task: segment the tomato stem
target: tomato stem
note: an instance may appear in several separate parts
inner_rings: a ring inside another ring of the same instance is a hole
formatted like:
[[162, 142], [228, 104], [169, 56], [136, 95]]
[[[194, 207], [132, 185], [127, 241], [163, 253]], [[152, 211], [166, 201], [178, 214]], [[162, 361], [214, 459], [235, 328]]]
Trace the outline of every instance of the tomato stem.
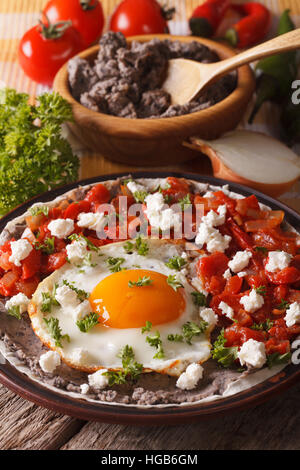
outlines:
[[79, 0], [80, 2], [81, 7], [86, 11], [95, 9], [96, 5], [96, 3], [92, 5], [93, 4], [91, 4], [93, 0]]
[[72, 21], [71, 20], [65, 21], [60, 21], [56, 23], [51, 23], [47, 15], [43, 13], [43, 15], [46, 19], [46, 24], [43, 20], [39, 20], [39, 23], [42, 29], [41, 32], [42, 36], [46, 39], [57, 39], [63, 36], [63, 35], [68, 28], [72, 25]]
[[165, 6], [164, 5], [161, 9], [161, 13], [163, 17], [166, 21], [168, 21], [172, 19], [176, 11], [176, 9], [174, 8], [169, 8], [169, 9]]

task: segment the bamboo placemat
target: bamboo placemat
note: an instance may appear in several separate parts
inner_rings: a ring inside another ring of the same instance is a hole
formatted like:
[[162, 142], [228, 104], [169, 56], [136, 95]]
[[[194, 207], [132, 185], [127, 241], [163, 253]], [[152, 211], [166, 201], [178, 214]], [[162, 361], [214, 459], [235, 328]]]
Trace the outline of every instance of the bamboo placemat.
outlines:
[[[41, 10], [48, 0], [0, 0], [0, 81], [7, 86], [15, 88], [19, 91], [28, 93], [33, 99], [38, 95], [48, 90], [48, 89], [30, 80], [23, 72], [18, 64], [17, 54], [19, 41], [25, 31], [37, 23]], [[169, 24], [171, 34], [184, 35], [189, 33], [187, 20], [195, 7], [201, 4], [204, 0], [160, 0], [162, 5], [176, 8], [176, 14], [174, 18]], [[81, 172], [81, 177], [86, 177], [92, 174], [106, 174], [113, 171], [127, 171], [128, 168], [108, 161], [99, 155], [93, 155], [89, 153], [84, 156], [85, 160]], [[295, 24], [300, 28], [300, 0], [259, 0], [273, 12], [273, 21], [270, 36], [276, 31], [279, 15], [285, 9], [290, 9]], [[259, 114], [252, 129], [268, 133], [271, 132], [274, 110], [272, 106], [265, 105]], [[282, 196], [281, 200], [300, 211], [300, 196], [299, 183], [289, 193]], [[101, 0], [105, 16], [108, 22], [109, 17], [120, 0]], [[198, 162], [185, 165], [182, 165], [182, 169], [206, 173], [210, 171], [204, 161], [203, 166]], [[242, 3], [243, 0], [233, 0], [237, 3]], [[242, 122], [243, 127], [247, 126]]]

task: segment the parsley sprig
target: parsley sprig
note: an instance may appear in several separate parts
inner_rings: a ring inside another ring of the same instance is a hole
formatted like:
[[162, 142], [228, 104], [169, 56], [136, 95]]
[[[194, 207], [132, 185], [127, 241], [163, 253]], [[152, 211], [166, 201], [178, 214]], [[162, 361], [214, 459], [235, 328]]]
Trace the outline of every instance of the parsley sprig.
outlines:
[[226, 347], [225, 345], [227, 340], [224, 336], [224, 329], [222, 329], [217, 339], [214, 343], [212, 353], [212, 358], [217, 360], [217, 362], [223, 366], [225, 368], [230, 367], [238, 357], [238, 347]]
[[74, 283], [70, 283], [66, 280], [63, 280], [63, 284], [67, 286], [76, 293], [78, 298], [81, 302], [85, 300], [89, 297], [89, 294], [85, 291], [81, 289], [77, 288], [72, 284]]
[[157, 353], [152, 358], [159, 359], [166, 357], [162, 346], [162, 342], [159, 331], [155, 331], [157, 332], [154, 335], [150, 336], [150, 335], [146, 337], [146, 340], [150, 345], [151, 346], [157, 349]]
[[124, 245], [124, 249], [126, 253], [131, 253], [135, 251], [137, 251], [138, 254], [142, 256], [146, 256], [147, 255], [149, 251], [149, 247], [147, 242], [140, 236], [138, 236], [135, 240], [131, 241], [127, 241]]
[[176, 279], [176, 275], [169, 275], [167, 279], [167, 282], [176, 292], [178, 288], [182, 288], [183, 286], [183, 284]]
[[91, 312], [91, 313], [87, 315], [83, 318], [82, 319], [77, 321], [76, 324], [78, 327], [80, 331], [85, 333], [87, 332], [93, 327], [98, 324], [99, 317], [98, 316], [95, 312]]
[[29, 210], [31, 216], [35, 216], [42, 215], [48, 216], [49, 212], [49, 207], [45, 205], [41, 206], [39, 206], [31, 207]]
[[185, 342], [190, 345], [192, 344], [192, 340], [194, 336], [198, 336], [206, 331], [208, 324], [208, 323], [203, 320], [202, 320], [198, 323], [196, 323], [192, 321], [190, 321], [182, 325], [182, 335], [178, 334], [169, 334], [167, 337], [168, 340], [174, 342]]
[[19, 321], [21, 318], [20, 307], [19, 305], [15, 305], [11, 307], [10, 307], [7, 311], [9, 315], [14, 317], [18, 319]]
[[168, 268], [180, 271], [182, 267], [186, 265], [187, 263], [187, 261], [183, 258], [179, 256], [173, 256], [173, 257], [169, 259], [167, 263], [165, 263]]
[[130, 281], [128, 282], [128, 286], [131, 288], [136, 287], [140, 287], [152, 285], [153, 281], [150, 277], [151, 276], [143, 276], [143, 278], [139, 277], [138, 280], [139, 281], [133, 282], [135, 281]]
[[190, 199], [190, 195], [188, 194], [178, 201], [179, 205], [180, 204], [182, 211], [183, 211], [188, 208], [192, 205], [192, 203]]
[[268, 368], [271, 368], [276, 365], [284, 364], [289, 362], [291, 358], [291, 352], [289, 352], [282, 354], [281, 354], [277, 352], [267, 356], [267, 364]]
[[77, 156], [73, 154], [70, 144], [62, 135], [61, 125], [65, 122], [73, 120], [71, 106], [58, 93], [46, 93], [39, 96], [37, 106], [29, 105], [29, 96], [24, 93], [19, 93], [12, 89], [4, 88], [0, 92], [0, 215], [4, 214], [18, 205], [37, 195], [56, 187], [63, 185], [78, 179], [79, 160]]
[[58, 301], [57, 301], [55, 297], [57, 288], [58, 288], [58, 284], [55, 284], [53, 288], [52, 293], [48, 292], [42, 292], [42, 298], [41, 311], [45, 313], [50, 313], [51, 311], [53, 306], [58, 306], [60, 305]]
[[59, 320], [56, 318], [52, 317], [48, 319], [47, 318], [43, 318], [43, 319], [46, 324], [48, 331], [51, 336], [55, 341], [55, 345], [58, 347], [62, 348], [62, 340], [66, 339], [69, 343], [70, 342], [70, 338], [68, 334], [63, 335], [61, 329], [59, 325]]
[[125, 384], [129, 380], [136, 381], [142, 372], [143, 370], [143, 365], [135, 361], [135, 357], [132, 346], [127, 345], [118, 353], [117, 357], [121, 358], [122, 362], [122, 370], [110, 370], [102, 374], [108, 376], [109, 380], [109, 385], [111, 386], [117, 384]]
[[121, 265], [125, 262], [125, 259], [120, 257], [109, 257], [106, 262], [110, 267], [110, 271], [114, 273], [121, 271], [122, 269]]
[[34, 243], [34, 245], [35, 249], [40, 250], [45, 254], [53, 254], [55, 250], [55, 237], [47, 237], [44, 241], [43, 243], [37, 242]]
[[207, 304], [206, 296], [202, 293], [196, 291], [191, 293], [193, 300], [194, 304], [198, 306], [206, 306]]

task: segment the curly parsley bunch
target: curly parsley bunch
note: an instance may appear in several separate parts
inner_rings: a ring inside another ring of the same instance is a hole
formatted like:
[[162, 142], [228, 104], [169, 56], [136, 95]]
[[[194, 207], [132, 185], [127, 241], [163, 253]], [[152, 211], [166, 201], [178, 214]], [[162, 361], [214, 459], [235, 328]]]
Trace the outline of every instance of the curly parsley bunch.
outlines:
[[77, 156], [73, 154], [70, 144], [62, 135], [61, 126], [64, 122], [73, 120], [71, 107], [58, 93], [46, 93], [39, 96], [37, 105], [33, 106], [28, 103], [29, 97], [26, 93], [19, 93], [12, 89], [0, 89], [0, 216], [4, 214], [18, 205], [39, 194], [51, 189], [73, 181], [78, 178], [79, 160]]

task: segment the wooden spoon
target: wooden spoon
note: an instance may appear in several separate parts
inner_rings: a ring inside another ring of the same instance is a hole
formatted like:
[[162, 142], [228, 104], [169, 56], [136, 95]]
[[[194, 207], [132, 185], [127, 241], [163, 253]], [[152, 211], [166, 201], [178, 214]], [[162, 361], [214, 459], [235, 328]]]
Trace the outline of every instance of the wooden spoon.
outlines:
[[300, 28], [299, 28], [270, 40], [227, 59], [215, 63], [205, 64], [190, 60], [184, 59], [173, 59], [169, 61], [167, 76], [163, 84], [163, 88], [171, 95], [171, 103], [182, 105], [189, 102], [194, 98], [208, 86], [227, 73], [243, 65], [264, 57], [294, 49], [300, 48]]

